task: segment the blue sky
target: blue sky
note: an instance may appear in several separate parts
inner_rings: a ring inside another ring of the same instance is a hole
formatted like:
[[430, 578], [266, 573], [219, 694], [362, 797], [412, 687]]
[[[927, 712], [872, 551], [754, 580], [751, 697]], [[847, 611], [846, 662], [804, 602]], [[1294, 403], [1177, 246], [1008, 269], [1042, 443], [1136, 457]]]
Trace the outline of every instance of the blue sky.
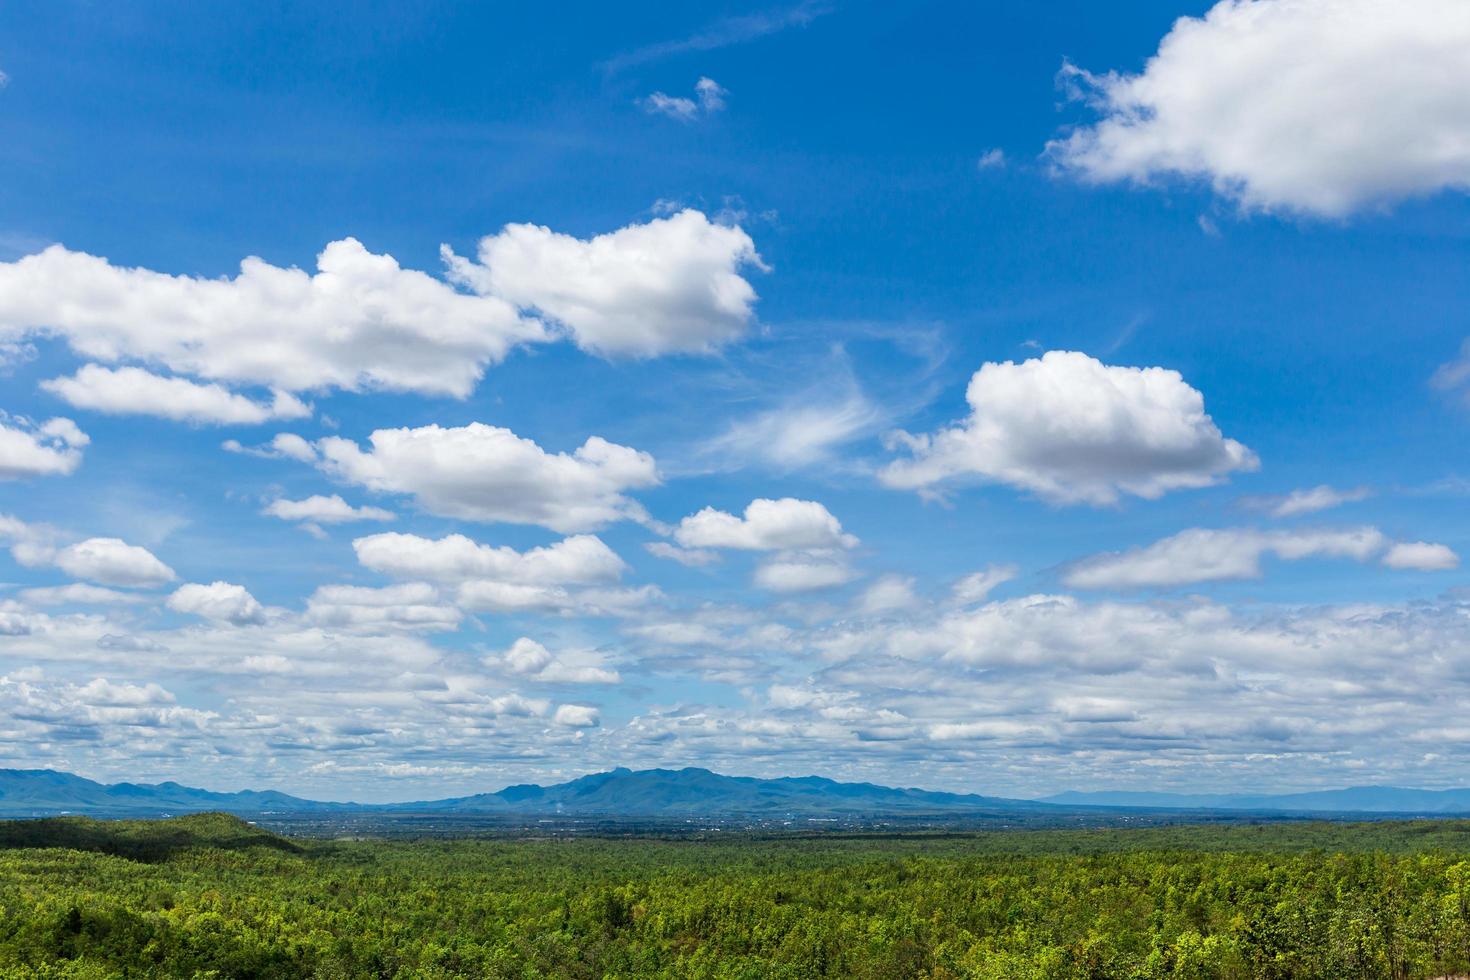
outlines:
[[0, 20], [0, 766], [64, 768], [100, 778], [280, 787], [315, 796], [399, 799], [559, 778], [616, 765], [698, 765], [743, 774], [821, 774], [1025, 796], [1070, 788], [1291, 789], [1373, 782], [1442, 786], [1470, 783], [1457, 707], [1470, 691], [1470, 609], [1464, 589], [1470, 220], [1470, 15], [1453, 0], [1414, 0], [1390, 24], [1370, 0], [1229, 0], [1189, 4], [992, 3], [581, 6], [550, 12], [523, 5], [271, 5], [206, 12], [191, 4], [10, 3]]

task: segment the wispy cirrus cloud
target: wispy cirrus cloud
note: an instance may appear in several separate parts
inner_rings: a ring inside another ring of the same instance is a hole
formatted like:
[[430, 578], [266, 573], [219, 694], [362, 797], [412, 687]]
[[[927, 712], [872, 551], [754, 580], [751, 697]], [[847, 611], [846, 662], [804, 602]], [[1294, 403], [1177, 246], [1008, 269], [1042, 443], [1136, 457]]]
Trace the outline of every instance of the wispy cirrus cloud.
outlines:
[[687, 36], [646, 45], [614, 56], [601, 63], [600, 68], [607, 74], [613, 74], [635, 66], [687, 53], [709, 51], [744, 43], [794, 27], [803, 27], [832, 10], [832, 6], [819, 0], [804, 0], [794, 6], [722, 18]]

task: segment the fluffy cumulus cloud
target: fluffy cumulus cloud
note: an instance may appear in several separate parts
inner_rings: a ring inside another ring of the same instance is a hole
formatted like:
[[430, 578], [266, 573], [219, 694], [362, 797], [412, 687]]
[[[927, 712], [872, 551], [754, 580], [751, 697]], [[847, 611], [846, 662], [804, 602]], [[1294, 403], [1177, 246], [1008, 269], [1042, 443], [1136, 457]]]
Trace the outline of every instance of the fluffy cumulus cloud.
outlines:
[[367, 568], [398, 578], [418, 578], [454, 584], [473, 579], [492, 579], [536, 585], [605, 584], [618, 580], [627, 566], [601, 539], [591, 535], [576, 535], [550, 545], [519, 552], [507, 546], [492, 546], [479, 543], [465, 536], [456, 534], [436, 539], [401, 533], [384, 533], [356, 539], [353, 544], [359, 562]]
[[1247, 208], [1342, 216], [1362, 208], [1449, 188], [1470, 189], [1470, 7], [1460, 0], [1222, 0], [1202, 17], [1179, 18], [1141, 73], [1094, 75], [1067, 65], [1064, 75], [1100, 113], [1101, 119], [1050, 145], [1049, 153], [1062, 167], [1093, 181], [1145, 181], [1168, 176], [1203, 180]]
[[53, 566], [73, 577], [112, 586], [145, 588], [164, 585], [176, 579], [175, 572], [145, 548], [127, 543], [117, 538], [94, 537], [59, 548], [36, 542], [18, 544], [13, 551], [22, 564], [34, 566]]
[[669, 548], [665, 556], [691, 564], [700, 563], [687, 557], [713, 554], [706, 549], [731, 549], [778, 553], [755, 570], [755, 585], [768, 591], [792, 593], [836, 587], [857, 577], [843, 553], [859, 544], [857, 537], [845, 532], [837, 518], [820, 503], [792, 498], [752, 500], [741, 517], [708, 507], [683, 519], [672, 533], [680, 548]]
[[246, 258], [235, 278], [194, 278], [114, 265], [106, 259], [56, 246], [0, 266], [0, 336], [23, 337], [42, 333], [62, 338], [81, 356], [104, 363], [131, 360], [160, 364], [176, 373], [229, 383], [267, 386], [291, 392], [333, 387], [354, 390], [377, 388], [464, 397], [473, 389], [486, 366], [500, 360], [517, 344], [543, 339], [545, 329], [502, 298], [466, 294], [427, 274], [402, 268], [392, 256], [372, 253], [354, 238], [330, 243], [317, 258], [317, 272], [274, 266], [257, 257]]
[[0, 481], [34, 477], [68, 475], [75, 471], [82, 461], [82, 450], [91, 441], [70, 419], [54, 418], [38, 425], [25, 419], [8, 416], [0, 411]]
[[1363, 562], [1379, 558], [1386, 567], [1434, 570], [1455, 567], [1459, 559], [1444, 545], [1421, 543], [1394, 543], [1374, 527], [1344, 529], [1308, 529], [1288, 531], [1262, 531], [1254, 529], [1189, 529], [1140, 549], [1091, 557], [1072, 564], [1063, 574], [1063, 581], [1072, 588], [1117, 589], [1178, 586], [1213, 581], [1260, 578], [1262, 560], [1267, 554], [1289, 561], [1317, 558], [1336, 558]]
[[503, 653], [484, 657], [485, 664], [505, 671], [513, 675], [538, 682], [568, 684], [617, 684], [621, 679], [617, 671], [601, 665], [601, 658], [595, 654], [577, 653], [554, 655], [543, 645], [527, 637], [520, 637]]
[[167, 605], [172, 610], [238, 626], [258, 625], [266, 620], [265, 608], [242, 586], [222, 581], [216, 581], [209, 584], [192, 583], [181, 586], [167, 599]]
[[75, 407], [117, 415], [148, 415], [196, 424], [252, 425], [275, 419], [295, 419], [311, 416], [311, 408], [295, 396], [283, 391], [274, 392], [271, 402], [258, 402], [232, 392], [217, 383], [201, 384], [182, 378], [160, 376], [136, 367], [109, 368], [89, 363], [70, 376], [43, 381], [40, 386]]
[[573, 728], [591, 728], [600, 725], [600, 713], [596, 707], [583, 705], [565, 704], [557, 707], [554, 718], [555, 723], [562, 726]]
[[755, 499], [745, 509], [742, 517], [708, 507], [683, 519], [674, 531], [675, 541], [688, 548], [728, 548], [759, 551], [850, 548], [859, 543], [855, 537], [844, 532], [838, 519], [820, 502], [783, 498], [779, 499]]
[[1153, 499], [1173, 490], [1211, 486], [1235, 471], [1257, 468], [1257, 459], [1245, 445], [1224, 436], [1204, 408], [1204, 397], [1172, 369], [1110, 366], [1079, 352], [1052, 351], [1034, 360], [985, 364], [972, 378], [966, 394], [971, 414], [956, 424], [929, 435], [893, 434], [892, 445], [907, 449], [911, 458], [896, 460], [880, 471], [880, 480], [890, 487], [928, 492], [951, 480], [974, 480], [1005, 484], [1032, 492], [1054, 503], [1108, 505], [1127, 495]]
[[1403, 542], [1392, 545], [1382, 558], [1383, 564], [1394, 569], [1426, 571], [1438, 571], [1451, 570], [1459, 566], [1459, 557], [1452, 549], [1443, 544], [1427, 542]]
[[[117, 414], [147, 414], [206, 424], [250, 424], [311, 414], [296, 393], [326, 390], [386, 390], [466, 398], [491, 366], [520, 346], [557, 338], [541, 317], [552, 318], [581, 348], [613, 357], [709, 351], [742, 335], [753, 317], [754, 290], [740, 272], [744, 266], [763, 268], [753, 242], [741, 228], [713, 223], [699, 211], [687, 211], [584, 240], [533, 225], [513, 224], [480, 242], [478, 261], [464, 260], [445, 247], [446, 278], [402, 267], [391, 255], [374, 253], [351, 237], [328, 244], [317, 257], [314, 273], [246, 257], [234, 278], [193, 277], [115, 265], [107, 259], [56, 245], [11, 262], [0, 262], [0, 345], [55, 337], [91, 363], [44, 386], [77, 407]], [[272, 398], [260, 402], [230, 389], [241, 385], [268, 388]], [[718, 86], [705, 91], [708, 106], [718, 103]], [[172, 377], [139, 366], [166, 368]]]
[[340, 496], [313, 495], [300, 500], [280, 499], [273, 501], [263, 509], [262, 513], [282, 520], [306, 522], [317, 524], [332, 524], [363, 521], [391, 521], [396, 517], [392, 512], [381, 508], [366, 506], [353, 507]]
[[410, 494], [422, 508], [434, 514], [474, 521], [536, 524], [564, 533], [594, 529], [619, 520], [645, 518], [642, 507], [625, 495], [627, 491], [655, 486], [660, 478], [651, 455], [593, 436], [573, 452], [554, 454], [504, 428], [474, 423], [457, 429], [431, 425], [418, 428], [385, 429], [372, 432], [366, 452], [354, 441], [333, 436], [317, 442], [318, 466], [334, 477], [379, 493]]
[[754, 289], [741, 274], [742, 267], [764, 268], [752, 240], [742, 229], [713, 223], [699, 211], [685, 210], [673, 215], [584, 240], [530, 224], [510, 225], [479, 243], [477, 263], [445, 251], [453, 278], [478, 292], [496, 295], [557, 321], [581, 348], [608, 356], [644, 357], [673, 352], [706, 352], [743, 335], [753, 317]]
[[[618, 603], [618, 597], [596, 587], [614, 584], [626, 570], [626, 564], [596, 536], [577, 535], [552, 544], [519, 552], [507, 546], [486, 546], [459, 534], [432, 540], [412, 534], [386, 533], [355, 539], [354, 546], [359, 562], [365, 567], [396, 578], [429, 580], [450, 588], [458, 607], [478, 612], [548, 612]], [[637, 596], [626, 596], [627, 601], [638, 602]]]

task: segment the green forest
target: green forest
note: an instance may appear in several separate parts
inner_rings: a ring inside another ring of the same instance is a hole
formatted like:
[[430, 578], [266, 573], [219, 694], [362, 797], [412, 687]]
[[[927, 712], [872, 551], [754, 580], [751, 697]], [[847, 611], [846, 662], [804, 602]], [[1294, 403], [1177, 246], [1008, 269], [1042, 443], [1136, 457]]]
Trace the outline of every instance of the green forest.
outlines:
[[1111, 978], [1381, 978], [1413, 980], [1470, 973], [1470, 822], [1307, 823], [918, 835], [709, 836], [704, 839], [617, 838], [316, 841], [283, 838], [221, 814], [152, 822], [101, 822], [73, 818], [0, 824], [0, 978], [665, 978]]

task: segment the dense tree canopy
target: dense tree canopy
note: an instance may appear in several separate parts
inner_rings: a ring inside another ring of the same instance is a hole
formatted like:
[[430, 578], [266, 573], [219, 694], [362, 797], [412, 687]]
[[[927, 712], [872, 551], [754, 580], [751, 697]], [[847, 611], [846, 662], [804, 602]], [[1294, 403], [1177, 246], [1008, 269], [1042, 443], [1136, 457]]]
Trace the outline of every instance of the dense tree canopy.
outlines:
[[790, 837], [701, 840], [395, 840], [286, 843], [223, 817], [208, 816], [155, 825], [49, 822], [49, 829], [5, 827], [0, 855], [0, 978], [301, 977], [708, 978], [712, 980], [829, 977], [880, 978], [1381, 978], [1415, 980], [1470, 971], [1470, 826], [1458, 823], [1245, 826], [892, 837]]

